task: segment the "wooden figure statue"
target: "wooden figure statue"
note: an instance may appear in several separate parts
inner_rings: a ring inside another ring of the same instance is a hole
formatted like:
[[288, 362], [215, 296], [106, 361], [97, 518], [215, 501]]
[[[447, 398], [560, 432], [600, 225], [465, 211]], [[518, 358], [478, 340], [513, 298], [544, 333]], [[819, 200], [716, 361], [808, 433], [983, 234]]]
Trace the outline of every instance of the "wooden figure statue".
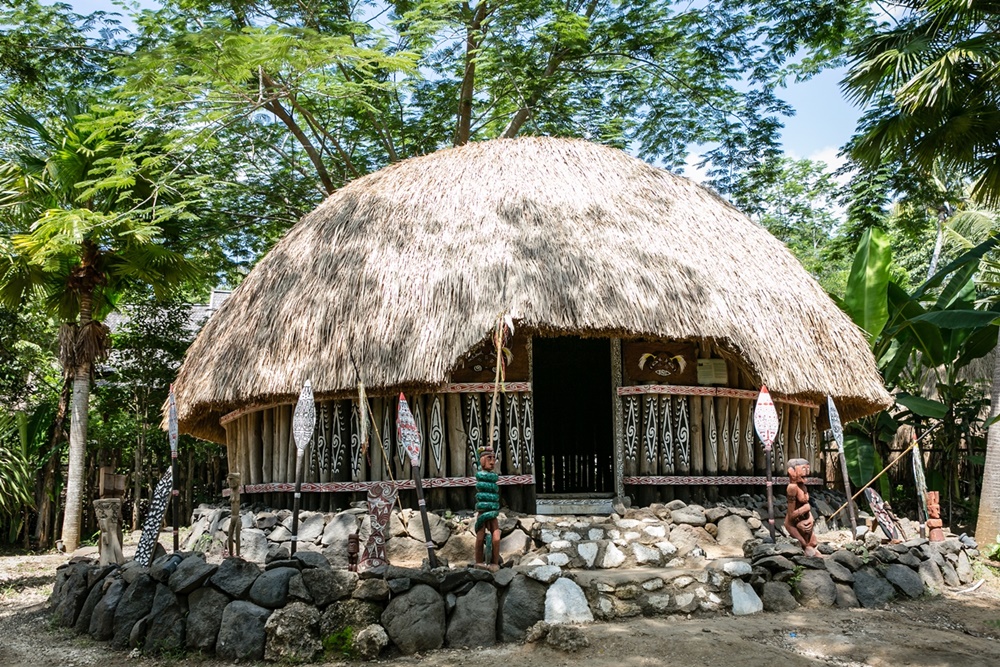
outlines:
[[227, 551], [231, 556], [240, 557], [241, 536], [240, 495], [241, 477], [240, 473], [230, 473], [227, 477], [227, 482], [231, 491], [230, 499], [231, 505], [231, 513], [229, 527], [227, 537]]
[[[498, 520], [500, 501], [498, 484], [498, 476], [494, 471], [496, 460], [492, 450], [487, 449], [482, 452], [480, 459], [480, 468], [476, 474], [476, 509], [478, 513], [475, 525], [476, 534], [475, 558], [477, 567], [494, 571], [498, 570], [500, 557], [499, 548], [501, 533]], [[487, 563], [487, 549], [489, 553], [489, 563]]]
[[796, 458], [788, 461], [788, 469], [789, 483], [786, 490], [788, 505], [784, 525], [790, 536], [796, 539], [804, 550], [806, 556], [815, 556], [820, 554], [816, 549], [817, 541], [813, 533], [814, 523], [809, 502], [809, 495], [804, 481], [810, 470], [809, 462], [804, 459]]
[[940, 517], [940, 503], [939, 492], [935, 491], [928, 491], [926, 495], [928, 518], [926, 523], [929, 533], [929, 540], [933, 542], [939, 542], [944, 541], [943, 521]]
[[121, 507], [122, 499], [116, 498], [94, 500], [93, 504], [100, 530], [99, 553], [99, 562], [101, 566], [112, 564], [122, 564], [124, 560], [122, 549]]

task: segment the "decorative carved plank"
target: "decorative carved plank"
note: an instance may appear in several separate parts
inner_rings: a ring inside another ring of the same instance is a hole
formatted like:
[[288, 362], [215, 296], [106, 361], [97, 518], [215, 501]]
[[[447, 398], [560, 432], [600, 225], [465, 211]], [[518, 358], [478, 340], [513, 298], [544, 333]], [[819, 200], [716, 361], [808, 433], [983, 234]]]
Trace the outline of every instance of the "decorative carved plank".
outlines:
[[669, 395], [660, 397], [661, 411], [661, 425], [662, 431], [661, 440], [662, 466], [665, 473], [670, 474], [674, 472], [674, 454], [673, 413], [672, 399]]
[[517, 394], [513, 394], [507, 398], [507, 419], [506, 417], [508, 450], [510, 459], [510, 467], [511, 471], [516, 471], [520, 469], [521, 465], [521, 441], [520, 414], [519, 398]]
[[658, 438], [659, 434], [658, 419], [658, 403], [657, 398], [653, 395], [647, 395], [645, 399], [643, 446], [646, 465], [651, 469], [655, 470], [658, 457]]
[[725, 403], [725, 408], [723, 411], [720, 405], [720, 412], [722, 419], [722, 430], [719, 444], [720, 454], [719, 458], [720, 462], [720, 472], [731, 472], [735, 470], [735, 458], [731, 457], [730, 450], [729, 400], [725, 399], [720, 399]]
[[795, 409], [794, 432], [794, 450], [796, 454], [796, 457], [810, 459], [803, 449], [802, 424], [802, 410], [798, 408]]
[[330, 453], [330, 469], [333, 474], [339, 473], [342, 465], [345, 445], [343, 438], [344, 424], [341, 406], [341, 400], [333, 401], [333, 412], [331, 418], [332, 426], [332, 430], [329, 449]]
[[362, 472], [363, 455], [362, 450], [362, 440], [360, 430], [358, 405], [352, 400], [350, 420], [351, 464], [351, 478], [359, 482]]
[[677, 436], [679, 463], [682, 471], [689, 470], [691, 458], [691, 447], [689, 417], [689, 407], [687, 398], [683, 397], [677, 401]]
[[709, 405], [708, 426], [709, 449], [706, 451], [705, 462], [705, 473], [713, 473], [718, 471], [718, 434], [715, 410], [715, 399], [707, 399]]
[[755, 447], [753, 421], [753, 404], [751, 404], [746, 407], [748, 407], [745, 431], [745, 436], [749, 462], [749, 469], [753, 471], [755, 463]]
[[533, 430], [532, 395], [525, 393], [523, 402], [524, 416], [522, 424], [522, 440], [525, 456], [525, 463], [524, 468], [525, 472], [529, 472], [533, 471], [534, 463], [534, 451]]
[[434, 464], [436, 470], [439, 471], [443, 469], [444, 430], [443, 403], [441, 394], [435, 394], [432, 399], [428, 442], [430, 447], [430, 451]]
[[391, 468], [392, 465], [393, 449], [392, 435], [394, 430], [392, 427], [392, 416], [395, 412], [392, 398], [386, 398], [383, 407], [381, 431], [382, 445], [385, 455], [388, 460], [387, 465]]
[[324, 401], [320, 404], [319, 419], [319, 425], [315, 452], [315, 456], [311, 458], [311, 464], [319, 469], [321, 481], [327, 481], [329, 474], [330, 462], [328, 433], [330, 429], [330, 418], [329, 403]]
[[732, 421], [730, 455], [730, 468], [732, 472], [737, 472], [739, 467], [738, 462], [740, 450], [741, 431], [740, 416], [740, 406], [738, 402], [731, 400], [729, 405], [732, 409]]
[[482, 420], [480, 412], [480, 403], [478, 394], [472, 394], [468, 396], [467, 421], [467, 428], [469, 448], [469, 454], [471, 466], [471, 470], [477, 470], [479, 466], [479, 452], [483, 446], [483, 431]]
[[625, 420], [625, 457], [628, 461], [633, 462], [637, 459], [638, 442], [639, 438], [638, 433], [639, 406], [637, 397], [629, 396], [624, 400], [626, 401]]

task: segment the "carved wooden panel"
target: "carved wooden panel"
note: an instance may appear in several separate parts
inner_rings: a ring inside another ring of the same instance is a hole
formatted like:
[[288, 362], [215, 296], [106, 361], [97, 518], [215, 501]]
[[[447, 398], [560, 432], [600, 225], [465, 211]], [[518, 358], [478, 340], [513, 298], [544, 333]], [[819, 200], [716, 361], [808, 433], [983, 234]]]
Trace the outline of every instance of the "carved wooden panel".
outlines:
[[697, 380], [697, 351], [694, 344], [686, 343], [670, 343], [630, 341], [623, 343], [623, 363], [626, 380], [625, 384], [645, 384], [649, 383], [681, 385], [695, 385]]
[[[496, 351], [491, 336], [481, 343], [460, 360], [450, 374], [451, 382], [493, 382], [496, 376]], [[529, 381], [527, 344], [528, 338], [527, 334], [519, 330], [509, 340], [503, 354], [505, 365], [505, 381]]]

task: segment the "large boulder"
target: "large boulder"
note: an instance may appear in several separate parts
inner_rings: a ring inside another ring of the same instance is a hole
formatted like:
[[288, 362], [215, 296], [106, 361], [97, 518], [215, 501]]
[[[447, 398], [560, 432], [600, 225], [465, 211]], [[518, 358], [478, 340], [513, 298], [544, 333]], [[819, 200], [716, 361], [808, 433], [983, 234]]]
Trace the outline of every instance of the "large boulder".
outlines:
[[[443, 518], [432, 512], [428, 512], [427, 517], [431, 535], [431, 540], [439, 546], [445, 544], [451, 536], [451, 531], [448, 527], [446, 522]], [[407, 527], [407, 532], [410, 537], [421, 542], [425, 541], [423, 521], [418, 517], [413, 520], [409, 521]]]
[[500, 610], [501, 618], [501, 636], [504, 641], [522, 641], [525, 637], [528, 629], [538, 622], [544, 620], [545, 610], [546, 586], [521, 574], [517, 574], [511, 582], [504, 597]]
[[333, 634], [339, 634], [349, 627], [355, 629], [378, 623], [383, 612], [382, 607], [375, 603], [353, 599], [346, 599], [330, 605], [323, 613], [320, 620], [320, 636], [325, 638]]
[[75, 624], [75, 629], [77, 633], [82, 634], [88, 631], [93, 612], [97, 605], [103, 597], [106, 587], [104, 581], [99, 581], [92, 586], [78, 615]]
[[550, 585], [546, 593], [545, 606], [545, 621], [549, 623], [588, 623], [594, 620], [593, 616], [582, 589], [574, 582], [567, 578], [559, 578]]
[[328, 547], [333, 546], [337, 547], [342, 546], [345, 553], [350, 535], [357, 533], [358, 529], [358, 522], [355, 515], [347, 513], [340, 513], [333, 517], [326, 525], [322, 537], [321, 542], [323, 546]]
[[320, 614], [316, 608], [301, 602], [293, 602], [286, 607], [273, 612], [265, 623], [266, 643], [264, 656], [266, 660], [288, 663], [310, 662], [321, 652], [323, 647], [318, 635]]
[[358, 582], [358, 574], [345, 570], [323, 569], [307, 569], [302, 571], [302, 578], [306, 588], [312, 597], [314, 603], [317, 607], [324, 608], [332, 602], [350, 597]]
[[386, 550], [387, 560], [394, 565], [420, 565], [423, 559], [427, 557], [427, 551], [425, 543], [406, 536], [392, 537], [386, 542]]
[[57, 605], [53, 614], [53, 620], [58, 625], [66, 627], [74, 627], [78, 616], [87, 599], [89, 591], [88, 578], [90, 567], [89, 563], [81, 562], [70, 566], [67, 576], [59, 590]]
[[481, 580], [466, 594], [458, 598], [455, 608], [447, 625], [446, 642], [450, 647], [485, 647], [494, 645], [496, 641], [497, 594], [493, 585]]
[[744, 519], [736, 515], [728, 515], [719, 520], [717, 526], [717, 533], [716, 540], [721, 547], [737, 555], [743, 554], [743, 544], [753, 539], [753, 533]]
[[156, 591], [157, 583], [149, 574], [141, 574], [125, 591], [115, 611], [113, 645], [117, 648], [123, 648], [129, 645], [129, 639], [134, 625], [141, 619], [148, 615], [152, 607]]
[[836, 601], [837, 595], [836, 586], [829, 572], [822, 570], [807, 569], [803, 571], [796, 585], [798, 601], [805, 607], [825, 607], [832, 606]]
[[168, 582], [171, 590], [178, 595], [187, 595], [204, 584], [218, 570], [218, 565], [206, 563], [203, 554], [195, 554], [184, 559], [170, 576]]
[[372, 624], [365, 627], [354, 635], [352, 642], [352, 648], [356, 657], [362, 660], [372, 661], [377, 659], [384, 648], [388, 645], [389, 641], [388, 636], [383, 627], [377, 624]]
[[393, 599], [387, 606], [380, 619], [391, 641], [397, 646], [402, 653], [408, 655], [421, 651], [440, 648], [443, 644], [445, 633], [445, 604], [440, 595], [431, 587], [419, 584], [406, 593]]
[[879, 607], [891, 601], [895, 596], [895, 591], [892, 585], [880, 576], [877, 571], [866, 565], [855, 572], [855, 581], [853, 585], [854, 592], [859, 602], [863, 607], [870, 608]]
[[268, 541], [264, 531], [257, 529], [249, 529], [245, 528], [241, 530], [241, 536], [240, 555], [246, 560], [258, 563], [265, 563], [268, 552]]
[[188, 649], [198, 651], [211, 652], [216, 646], [223, 613], [230, 601], [227, 595], [211, 587], [204, 587], [196, 590], [188, 598], [189, 614], [188, 612], [185, 644]]
[[[149, 616], [144, 645], [146, 649], [154, 653], [175, 653], [184, 648], [186, 623], [185, 614], [176, 595], [168, 585], [158, 584]], [[189, 558], [185, 560], [200, 560], [196, 558]]]
[[799, 604], [796, 600], [791, 591], [791, 587], [786, 583], [775, 581], [769, 581], [764, 583], [762, 600], [764, 609], [770, 612], [783, 612], [792, 611], [798, 608]]
[[938, 596], [943, 593], [945, 582], [941, 570], [938, 565], [931, 561], [922, 561], [918, 570], [918, 574], [925, 589], [930, 596]]
[[107, 581], [107, 586], [100, 601], [94, 608], [91, 615], [88, 630], [89, 635], [94, 639], [102, 641], [110, 640], [114, 635], [114, 620], [116, 611], [126, 588], [126, 584], [121, 578], [113, 577]]
[[288, 567], [280, 567], [265, 572], [256, 578], [250, 590], [249, 598], [255, 604], [270, 609], [276, 609], [285, 606], [288, 600], [289, 579], [299, 573], [299, 569]]
[[750, 584], [739, 580], [733, 580], [731, 586], [731, 593], [733, 614], [737, 616], [757, 613], [763, 611], [763, 603]]
[[920, 575], [908, 566], [900, 564], [890, 564], [885, 571], [885, 578], [894, 585], [898, 589], [911, 598], [916, 598], [924, 593], [924, 587]]
[[233, 557], [224, 560], [209, 580], [211, 584], [232, 598], [239, 599], [246, 599], [253, 584], [263, 571], [256, 563]]
[[302, 543], [313, 543], [320, 539], [323, 535], [326, 522], [323, 513], [317, 513], [309, 516], [302, 522], [298, 525], [298, 541]]
[[263, 660], [266, 640], [265, 626], [271, 611], [250, 602], [238, 600], [228, 604], [223, 612], [216, 647], [216, 655], [223, 660], [245, 661]]

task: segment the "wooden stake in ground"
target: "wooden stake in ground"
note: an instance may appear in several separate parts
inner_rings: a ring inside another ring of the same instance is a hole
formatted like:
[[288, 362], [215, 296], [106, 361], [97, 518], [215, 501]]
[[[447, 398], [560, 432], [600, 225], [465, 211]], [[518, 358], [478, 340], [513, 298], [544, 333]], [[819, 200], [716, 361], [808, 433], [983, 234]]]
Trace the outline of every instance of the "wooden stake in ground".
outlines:
[[760, 393], [758, 397], [754, 414], [754, 424], [758, 435], [763, 443], [766, 463], [766, 487], [768, 507], [768, 528], [771, 541], [775, 541], [775, 525], [773, 499], [772, 446], [779, 427], [779, 421], [775, 407], [766, 386], [762, 386]]
[[175, 553], [179, 551], [179, 491], [177, 481], [176, 467], [178, 452], [178, 431], [176, 402], [172, 384], [169, 389], [168, 434], [171, 453], [171, 470], [172, 486], [171, 490], [172, 502], [172, 527], [173, 549]]
[[[844, 439], [842, 423], [837, 409], [832, 396], [828, 396], [828, 408], [830, 425], [838, 450], [846, 497], [850, 499], [852, 495], [850, 486], [850, 482], [846, 458], [844, 448]], [[848, 510], [850, 523], [852, 530], [852, 539], [857, 539], [857, 525], [856, 510], [853, 501], [848, 500]]]
[[313, 436], [316, 420], [316, 413], [312, 387], [310, 381], [306, 379], [294, 411], [292, 428], [296, 450], [295, 488], [293, 503], [293, 518], [290, 551], [291, 556], [296, 553], [298, 537], [298, 521], [301, 498], [301, 487], [303, 472], [304, 454]]
[[428, 556], [428, 561], [431, 568], [437, 568], [437, 563], [428, 518], [425, 498], [423, 492], [420, 468], [420, 455], [421, 449], [420, 434], [406, 400], [402, 392], [399, 397], [399, 402], [397, 414], [397, 431], [399, 442], [403, 443], [409, 457], [417, 494], [419, 508], [423, 525]]

